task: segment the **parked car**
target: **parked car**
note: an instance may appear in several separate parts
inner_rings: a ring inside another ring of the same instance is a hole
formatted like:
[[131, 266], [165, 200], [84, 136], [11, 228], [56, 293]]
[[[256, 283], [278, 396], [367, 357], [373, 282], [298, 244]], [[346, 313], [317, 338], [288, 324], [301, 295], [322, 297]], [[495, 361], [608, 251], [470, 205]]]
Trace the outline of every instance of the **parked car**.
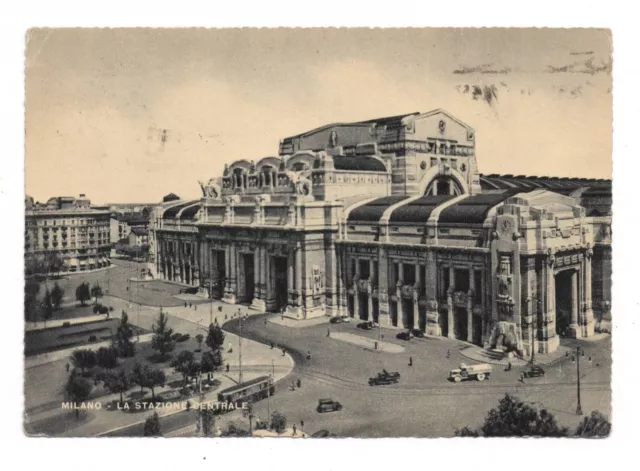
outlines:
[[341, 318], [343, 323], [349, 323], [351, 319], [350, 318], [349, 316], [345, 315], [339, 317]]
[[317, 408], [316, 409], [318, 413], [338, 411], [342, 410], [342, 406], [340, 402], [329, 399], [319, 399]]
[[330, 319], [330, 323], [335, 324], [343, 323], [347, 323], [350, 322], [349, 317], [347, 316], [335, 316], [331, 318]]
[[357, 328], [359, 328], [365, 330], [371, 330], [373, 327], [373, 323], [369, 321], [365, 321], [358, 324], [357, 323]]
[[409, 331], [405, 331], [397, 334], [396, 337], [397, 339], [404, 340], [408, 341], [409, 340], [413, 337], [412, 333]]
[[545, 373], [544, 369], [540, 366], [536, 365], [532, 365], [530, 369], [528, 371], [524, 371], [523, 374], [525, 378], [540, 377], [545, 375]]
[[422, 330], [418, 329], [413, 329], [410, 331], [413, 336], [419, 338], [423, 338], [425, 337], [425, 333]]

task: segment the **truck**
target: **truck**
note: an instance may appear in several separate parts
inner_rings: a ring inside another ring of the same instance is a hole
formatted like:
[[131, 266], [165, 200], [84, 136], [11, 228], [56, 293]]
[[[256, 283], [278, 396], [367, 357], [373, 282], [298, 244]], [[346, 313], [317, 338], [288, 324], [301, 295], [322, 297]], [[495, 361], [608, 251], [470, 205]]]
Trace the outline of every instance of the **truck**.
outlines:
[[488, 364], [467, 365], [463, 363], [458, 366], [459, 368], [450, 370], [449, 379], [457, 383], [461, 382], [463, 380], [475, 379], [479, 381], [483, 381], [489, 378], [492, 371], [492, 366]]

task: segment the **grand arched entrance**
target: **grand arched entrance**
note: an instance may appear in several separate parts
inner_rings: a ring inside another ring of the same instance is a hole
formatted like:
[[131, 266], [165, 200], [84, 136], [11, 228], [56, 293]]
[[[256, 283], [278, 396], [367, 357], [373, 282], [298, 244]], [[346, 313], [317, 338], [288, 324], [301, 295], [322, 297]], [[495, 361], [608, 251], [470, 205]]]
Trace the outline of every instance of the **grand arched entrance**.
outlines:
[[574, 270], [564, 270], [559, 272], [555, 276], [555, 296], [556, 318], [556, 333], [561, 337], [566, 337], [570, 336], [570, 328], [572, 313], [572, 278], [574, 275]]
[[286, 307], [288, 298], [288, 266], [287, 257], [277, 256], [272, 258], [273, 262], [274, 284], [273, 286], [275, 295], [274, 311], [279, 312]]

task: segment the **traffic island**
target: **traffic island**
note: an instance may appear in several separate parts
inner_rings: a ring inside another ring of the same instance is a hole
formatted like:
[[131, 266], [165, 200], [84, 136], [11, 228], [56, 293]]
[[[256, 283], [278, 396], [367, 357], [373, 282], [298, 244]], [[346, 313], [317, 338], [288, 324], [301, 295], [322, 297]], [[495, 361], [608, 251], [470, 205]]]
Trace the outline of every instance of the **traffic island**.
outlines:
[[393, 343], [385, 342], [349, 333], [341, 332], [335, 332], [330, 334], [330, 338], [342, 341], [366, 348], [366, 349], [376, 351], [390, 353], [401, 353], [405, 351], [404, 347]]
[[[464, 357], [474, 361], [496, 365], [508, 366], [510, 363], [513, 367], [522, 366], [530, 363], [530, 358], [521, 359], [516, 357], [509, 358], [506, 354], [493, 350], [480, 347], [468, 347], [463, 349], [459, 353]], [[536, 364], [544, 365], [552, 363], [561, 358], [566, 356], [568, 349], [563, 346], [559, 346], [555, 351], [549, 354], [540, 354], [533, 357]]]

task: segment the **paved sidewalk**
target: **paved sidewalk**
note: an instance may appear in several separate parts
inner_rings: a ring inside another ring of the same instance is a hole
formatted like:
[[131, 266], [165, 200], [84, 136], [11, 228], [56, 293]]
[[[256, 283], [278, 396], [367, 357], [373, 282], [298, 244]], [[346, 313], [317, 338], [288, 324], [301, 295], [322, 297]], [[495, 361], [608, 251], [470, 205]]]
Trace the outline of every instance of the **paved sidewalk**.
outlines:
[[298, 320], [282, 316], [278, 314], [269, 317], [268, 321], [278, 325], [294, 328], [299, 328], [312, 326], [324, 324], [328, 324], [330, 317], [324, 316], [303, 320]]
[[[58, 319], [47, 321], [45, 328], [44, 322], [25, 322], [25, 331], [42, 330], [57, 327], [62, 327], [64, 323], [68, 323], [72, 325], [80, 324], [84, 323], [100, 321], [107, 319], [107, 315], [101, 314], [103, 315], [96, 315], [64, 319]], [[110, 317], [114, 317], [112, 312]]]
[[[336, 333], [331, 333], [330, 338], [342, 341], [364, 347], [368, 349], [375, 350], [375, 344], [376, 340], [358, 335], [344, 332], [334, 332]], [[401, 353], [405, 351], [404, 346], [382, 341], [384, 342], [378, 342], [378, 351], [389, 353]]]

